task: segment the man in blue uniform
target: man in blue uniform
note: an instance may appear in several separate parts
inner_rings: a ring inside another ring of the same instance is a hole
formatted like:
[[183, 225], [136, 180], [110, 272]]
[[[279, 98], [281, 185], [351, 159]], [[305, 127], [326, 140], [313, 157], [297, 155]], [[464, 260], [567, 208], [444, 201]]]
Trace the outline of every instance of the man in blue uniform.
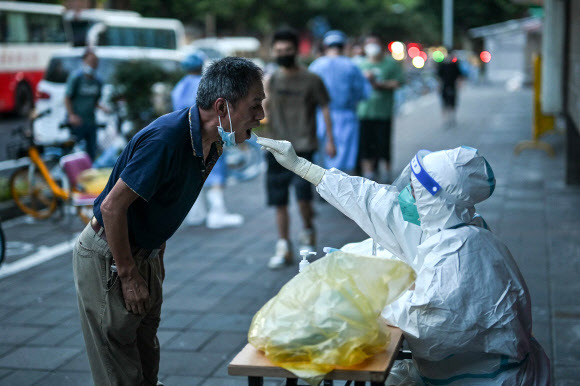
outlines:
[[160, 117], [133, 137], [118, 159], [107, 186], [94, 203], [94, 217], [77, 240], [73, 254], [73, 268], [83, 334], [95, 385], [156, 385], [159, 365], [159, 344], [156, 334], [160, 319], [164, 273], [163, 256], [166, 242], [178, 228], [194, 203], [207, 177], [221, 154], [223, 143], [231, 146], [249, 139], [253, 128], [257, 127], [264, 116], [262, 101], [265, 97], [262, 81], [262, 70], [247, 59], [229, 57], [216, 62], [207, 69], [199, 84], [196, 101], [192, 106]]
[[[309, 70], [321, 77], [328, 91], [330, 98], [330, 110], [333, 128], [334, 141], [336, 148], [336, 157], [324, 156], [324, 164], [325, 168], [337, 168], [351, 174], [356, 166], [359, 144], [359, 123], [356, 110], [359, 102], [368, 97], [371, 91], [371, 86], [359, 68], [354, 64], [352, 60], [343, 54], [346, 36], [343, 32], [335, 30], [327, 33], [323, 40], [326, 49], [325, 56], [318, 58], [310, 65]], [[322, 113], [320, 110], [317, 115], [317, 133], [320, 144], [324, 144], [326, 140], [326, 128]]]

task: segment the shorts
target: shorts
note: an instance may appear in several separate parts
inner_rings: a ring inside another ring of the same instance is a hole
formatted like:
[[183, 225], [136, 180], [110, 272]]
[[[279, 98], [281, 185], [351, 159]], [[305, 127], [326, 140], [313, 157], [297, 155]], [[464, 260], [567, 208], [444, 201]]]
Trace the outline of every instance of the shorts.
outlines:
[[[294, 185], [297, 201], [312, 201], [313, 197], [313, 193], [312, 184], [283, 167], [277, 162], [272, 154], [268, 152], [266, 156], [268, 168], [266, 175], [266, 182], [267, 202], [268, 206], [287, 206], [289, 202], [289, 188], [291, 184]], [[312, 162], [313, 152], [300, 152], [296, 154]]]
[[360, 133], [359, 156], [360, 159], [376, 160], [383, 159], [390, 163], [391, 159], [391, 134], [392, 120], [360, 120]]

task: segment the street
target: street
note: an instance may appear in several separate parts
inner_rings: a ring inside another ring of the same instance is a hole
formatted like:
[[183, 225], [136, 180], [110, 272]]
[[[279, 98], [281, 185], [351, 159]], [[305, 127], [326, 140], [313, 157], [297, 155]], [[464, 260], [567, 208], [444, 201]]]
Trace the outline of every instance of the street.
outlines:
[[[580, 220], [577, 215], [580, 204], [580, 189], [564, 185], [564, 137], [555, 133], [544, 139], [554, 146], [557, 155], [553, 159], [538, 150], [526, 150], [519, 156], [514, 155], [513, 148], [519, 141], [531, 138], [532, 94], [531, 89], [509, 91], [497, 86], [467, 84], [459, 93], [458, 128], [442, 128], [438, 95], [432, 93], [402, 105], [396, 120], [393, 142], [395, 172], [401, 171], [418, 149], [440, 150], [465, 145], [478, 148], [494, 169], [497, 187], [492, 197], [476, 208], [492, 229], [508, 246], [527, 282], [531, 294], [535, 336], [551, 360], [554, 385], [580, 385], [577, 374], [580, 363], [580, 306], [577, 300], [580, 295]], [[247, 342], [247, 333], [253, 314], [298, 272], [298, 264], [276, 271], [269, 270], [266, 265], [276, 242], [274, 210], [266, 207], [263, 177], [226, 188], [226, 202], [231, 211], [244, 215], [245, 223], [241, 228], [218, 230], [184, 226], [167, 242], [163, 313], [159, 334], [161, 349], [160, 380], [167, 385], [246, 385], [247, 379], [227, 376], [227, 364]], [[78, 318], [71, 263], [72, 243], [83, 227], [77, 216], [57, 212], [52, 218], [34, 222], [22, 216], [2, 223], [9, 247], [6, 260], [0, 271], [0, 385], [84, 385], [92, 383]], [[324, 246], [338, 247], [367, 237], [354, 223], [328, 204], [315, 201], [319, 257]], [[3, 119], [0, 123], [0, 143], [6, 144], [17, 119]], [[301, 226], [295, 201], [292, 208], [291, 236], [296, 240]], [[281, 380], [267, 379], [266, 385], [279, 385]], [[5, 148], [0, 148], [0, 160], [5, 159]]]

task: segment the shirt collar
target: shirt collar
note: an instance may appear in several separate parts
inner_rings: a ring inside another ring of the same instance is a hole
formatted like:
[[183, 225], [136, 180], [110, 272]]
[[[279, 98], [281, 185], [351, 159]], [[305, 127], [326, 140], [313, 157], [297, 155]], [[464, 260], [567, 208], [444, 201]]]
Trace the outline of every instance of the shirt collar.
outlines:
[[199, 111], [196, 104], [193, 104], [190, 108], [188, 114], [189, 123], [190, 129], [190, 135], [193, 154], [195, 157], [199, 157], [203, 158], [203, 152], [201, 132], [201, 122], [200, 118]]

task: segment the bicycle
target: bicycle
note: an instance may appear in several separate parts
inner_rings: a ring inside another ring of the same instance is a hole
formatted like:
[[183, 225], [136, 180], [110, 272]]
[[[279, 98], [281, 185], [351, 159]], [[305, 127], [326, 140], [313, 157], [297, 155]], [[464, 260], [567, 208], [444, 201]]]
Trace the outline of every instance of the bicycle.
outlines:
[[[16, 157], [27, 156], [30, 160], [30, 164], [14, 172], [10, 179], [9, 184], [11, 195], [18, 208], [26, 214], [38, 219], [44, 219], [49, 217], [55, 212], [60, 202], [69, 203], [76, 208], [77, 214], [84, 223], [88, 223], [92, 215], [93, 200], [98, 196], [94, 194], [87, 194], [77, 186], [77, 180], [73, 181], [63, 171], [59, 162], [62, 155], [71, 153], [75, 145], [75, 140], [70, 140], [66, 142], [47, 145], [39, 145], [35, 143], [33, 132], [22, 125], [13, 131], [13, 135], [18, 134], [28, 142], [25, 147], [17, 146]], [[61, 154], [56, 154], [52, 157], [46, 156], [44, 160], [41, 155], [46, 148], [60, 149]], [[51, 110], [47, 110], [30, 119], [30, 123], [48, 114]], [[69, 126], [65, 124], [60, 124], [61, 129]], [[90, 159], [88, 159], [88, 167], [90, 167]]]

